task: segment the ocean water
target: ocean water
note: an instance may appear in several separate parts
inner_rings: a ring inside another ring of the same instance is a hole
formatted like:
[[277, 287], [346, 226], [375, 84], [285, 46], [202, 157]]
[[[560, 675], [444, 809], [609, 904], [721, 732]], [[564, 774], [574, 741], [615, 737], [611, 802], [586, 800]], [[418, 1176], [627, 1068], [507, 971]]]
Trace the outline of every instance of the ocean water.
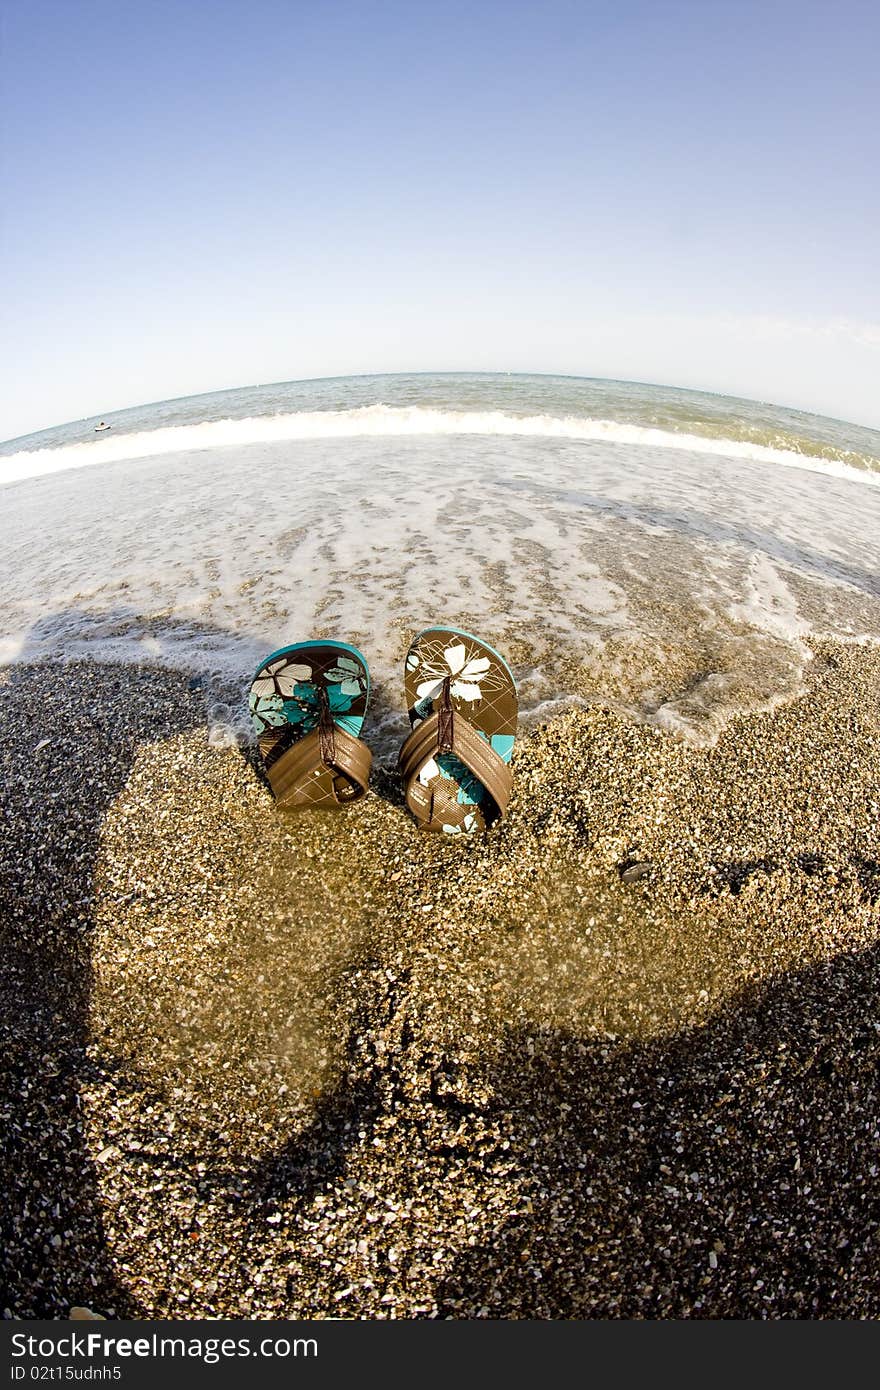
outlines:
[[255, 387], [145, 406], [104, 417], [113, 429], [96, 435], [92, 418], [0, 445], [0, 662], [81, 656], [184, 667], [207, 689], [214, 740], [247, 739], [243, 694], [261, 656], [289, 641], [329, 635], [362, 647], [374, 676], [372, 738], [380, 757], [391, 759], [404, 726], [400, 665], [410, 633], [432, 623], [462, 625], [506, 653], [518, 678], [525, 724], [573, 704], [603, 702], [700, 744], [709, 742], [736, 711], [769, 707], [799, 690], [812, 636], [880, 642], [880, 432], [761, 403], [638, 384], [537, 376], [445, 374], [346, 378]]

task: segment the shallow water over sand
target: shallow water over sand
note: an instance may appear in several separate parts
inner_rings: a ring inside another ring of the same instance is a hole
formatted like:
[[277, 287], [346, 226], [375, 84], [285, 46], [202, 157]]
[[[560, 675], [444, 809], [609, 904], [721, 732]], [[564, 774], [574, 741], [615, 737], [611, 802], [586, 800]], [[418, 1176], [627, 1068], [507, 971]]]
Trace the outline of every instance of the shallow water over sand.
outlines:
[[[750, 403], [632, 386], [532, 378], [386, 378], [381, 388], [396, 404], [367, 403], [376, 383], [304, 384], [300, 413], [235, 416], [259, 403], [254, 391], [145, 408], [122, 432], [89, 444], [71, 426], [0, 462], [59, 469], [2, 487], [4, 572], [0, 588], [0, 660], [79, 656], [189, 668], [208, 690], [214, 738], [248, 738], [243, 697], [251, 672], [266, 653], [290, 641], [325, 635], [361, 645], [373, 673], [372, 735], [380, 760], [390, 760], [403, 727], [399, 664], [410, 634], [433, 622], [474, 630], [503, 651], [515, 669], [525, 721], [571, 704], [605, 702], [699, 743], [711, 742], [731, 713], [789, 698], [802, 683], [806, 636], [880, 639], [880, 487], [867, 450], [876, 433]], [[579, 390], [591, 407], [617, 413], [610, 421], [571, 416]]]
[[799, 688], [806, 634], [880, 638], [880, 580], [874, 563], [880, 531], [880, 488], [818, 474], [679, 451], [554, 441], [429, 438], [256, 445], [64, 472], [4, 490], [5, 551], [10, 563], [0, 594], [5, 659], [89, 655], [191, 668], [212, 690], [212, 720], [219, 737], [227, 726], [243, 734], [241, 694], [262, 655], [287, 641], [326, 634], [362, 646], [373, 672], [379, 753], [389, 753], [402, 727], [398, 667], [410, 632], [436, 622], [477, 631], [509, 656], [518, 679], [525, 714], [577, 699], [612, 703], [700, 742], [712, 738], [732, 710], [770, 704]]

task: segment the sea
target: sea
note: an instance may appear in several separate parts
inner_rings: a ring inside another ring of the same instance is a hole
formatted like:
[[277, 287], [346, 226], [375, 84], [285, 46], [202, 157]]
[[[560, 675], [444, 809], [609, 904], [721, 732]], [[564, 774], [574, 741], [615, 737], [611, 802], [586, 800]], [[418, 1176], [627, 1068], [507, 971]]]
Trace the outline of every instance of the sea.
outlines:
[[485, 638], [508, 658], [518, 682], [524, 727], [568, 709], [600, 703], [698, 745], [711, 744], [732, 717], [789, 699], [800, 691], [816, 638], [866, 644], [880, 642], [880, 431], [765, 403], [638, 383], [538, 375], [448, 373], [349, 377], [254, 386], [146, 405], [105, 415], [106, 432], [93, 417], [0, 444], [0, 663], [91, 659], [179, 668], [206, 694], [211, 740], [222, 745], [249, 739], [245, 694], [259, 660], [286, 643], [324, 635], [360, 646], [374, 677], [371, 739], [380, 759], [391, 761], [404, 726], [402, 659], [411, 634], [434, 624], [462, 627]]

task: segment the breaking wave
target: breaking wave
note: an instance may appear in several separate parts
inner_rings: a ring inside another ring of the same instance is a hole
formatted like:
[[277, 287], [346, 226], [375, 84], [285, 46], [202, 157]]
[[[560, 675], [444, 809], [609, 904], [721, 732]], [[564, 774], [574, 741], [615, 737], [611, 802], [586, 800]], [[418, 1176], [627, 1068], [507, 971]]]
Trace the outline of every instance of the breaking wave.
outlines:
[[225, 419], [103, 437], [99, 440], [14, 453], [0, 460], [0, 484], [80, 467], [175, 454], [280, 442], [353, 438], [446, 435], [531, 437], [672, 449], [802, 469], [880, 486], [880, 459], [792, 436], [774, 435], [774, 444], [656, 428], [591, 417], [537, 415], [519, 416], [499, 411], [451, 411], [414, 406], [401, 408], [380, 403], [353, 409], [309, 411], [236, 419]]

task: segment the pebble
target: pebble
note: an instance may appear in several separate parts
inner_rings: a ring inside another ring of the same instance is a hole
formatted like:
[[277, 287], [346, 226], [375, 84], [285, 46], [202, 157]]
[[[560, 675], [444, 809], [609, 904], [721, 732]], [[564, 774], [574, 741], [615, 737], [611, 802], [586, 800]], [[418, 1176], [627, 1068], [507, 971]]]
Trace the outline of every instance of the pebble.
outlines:
[[649, 861], [640, 861], [622, 866], [620, 870], [620, 877], [623, 883], [628, 884], [635, 883], [647, 878], [651, 875], [653, 866]]

